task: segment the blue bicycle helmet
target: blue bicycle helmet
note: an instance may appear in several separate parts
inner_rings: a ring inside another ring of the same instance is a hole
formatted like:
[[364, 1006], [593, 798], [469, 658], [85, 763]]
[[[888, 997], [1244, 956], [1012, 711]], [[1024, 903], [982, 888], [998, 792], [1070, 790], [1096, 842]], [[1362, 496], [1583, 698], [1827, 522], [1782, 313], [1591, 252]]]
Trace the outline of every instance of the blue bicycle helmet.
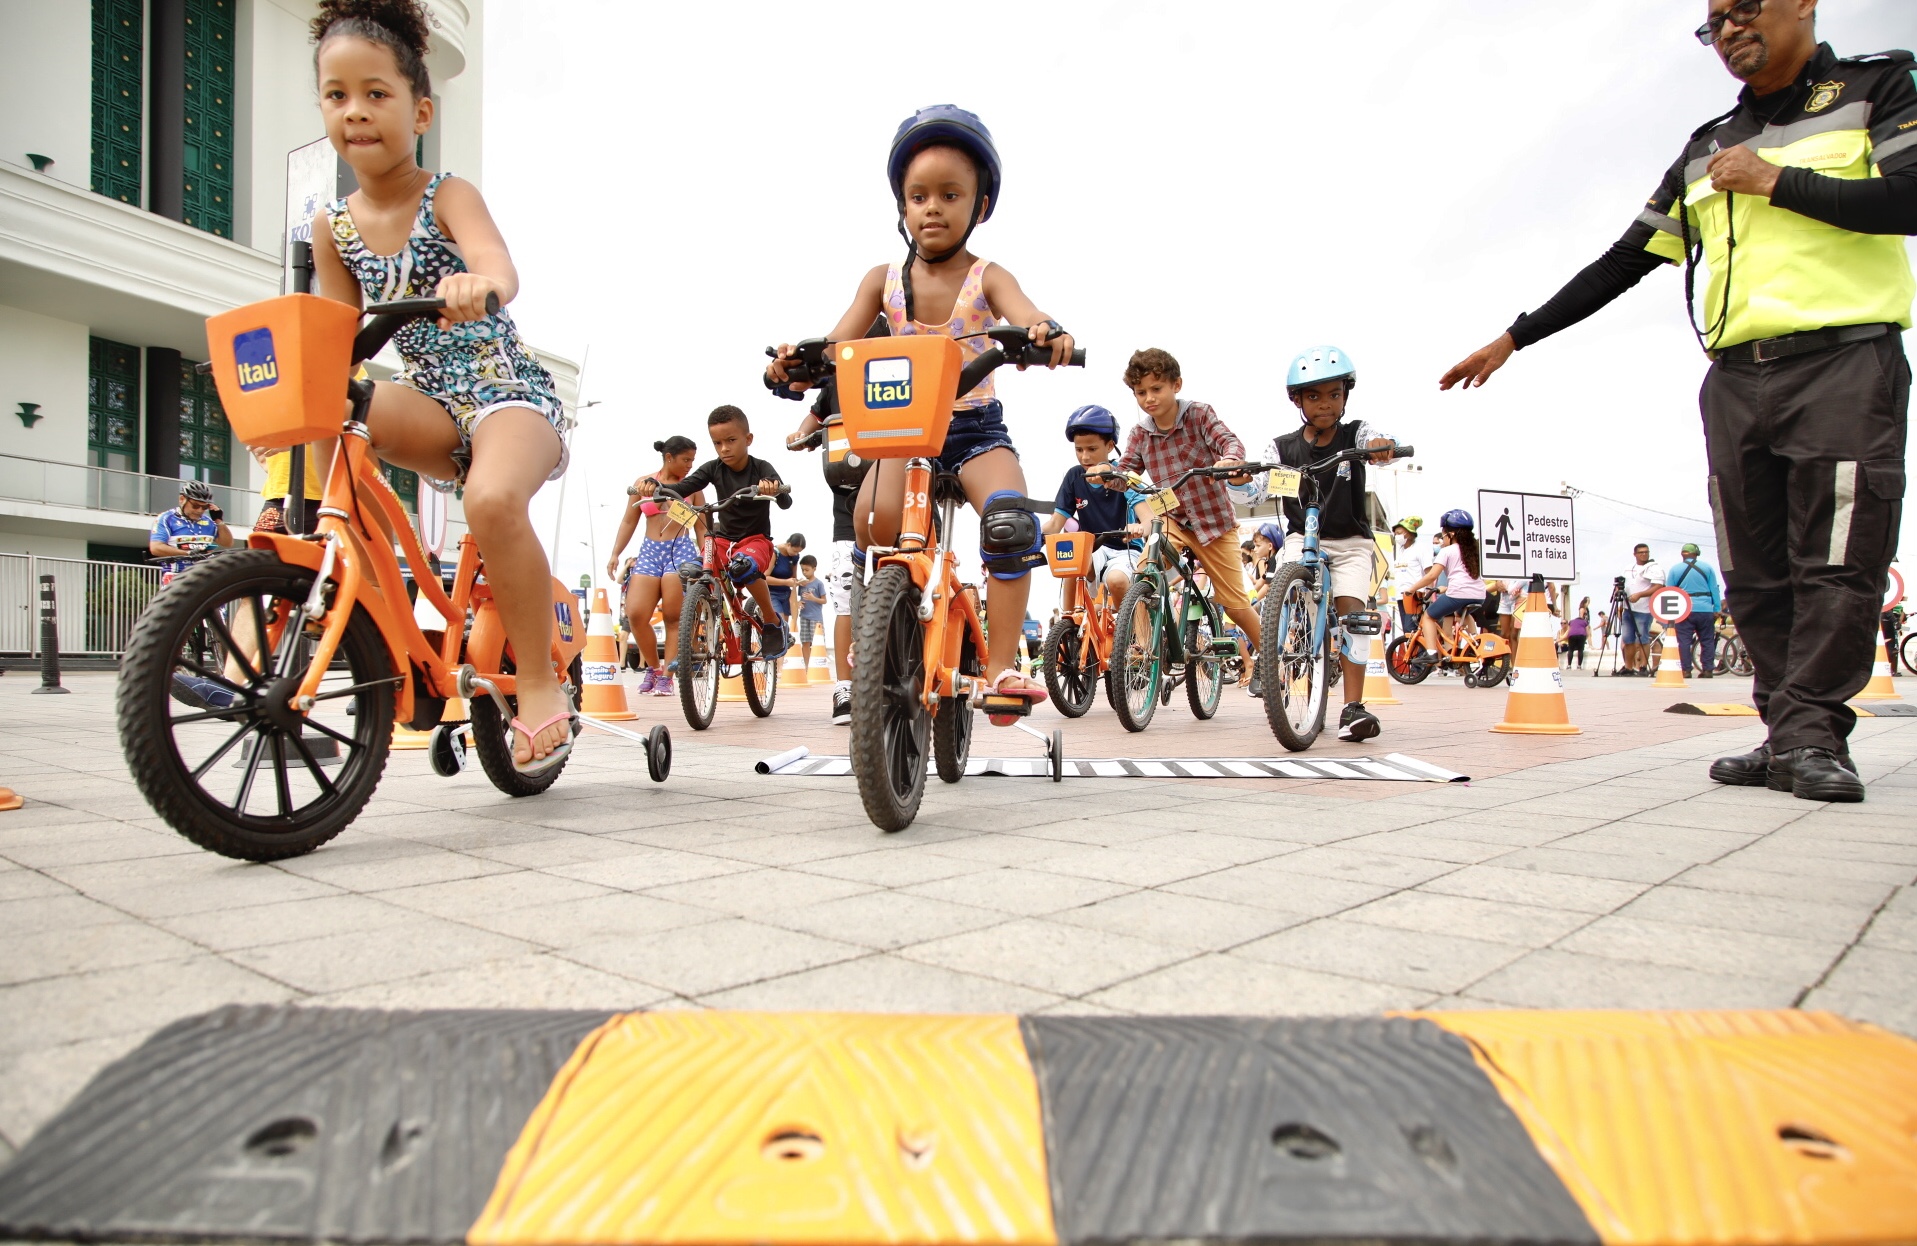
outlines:
[[887, 163], [889, 183], [895, 198], [903, 210], [903, 178], [911, 159], [924, 148], [937, 145], [953, 146], [963, 151], [973, 160], [979, 175], [979, 201], [985, 208], [975, 219], [980, 222], [989, 219], [997, 204], [1002, 172], [999, 157], [989, 130], [976, 114], [947, 104], [924, 107], [901, 123], [892, 141]]
[[1068, 441], [1073, 440], [1079, 433], [1095, 433], [1113, 441], [1117, 441], [1119, 430], [1118, 422], [1111, 412], [1101, 406], [1093, 404], [1082, 406], [1069, 415], [1065, 427], [1065, 435]]
[[1285, 534], [1276, 523], [1266, 523], [1260, 525], [1253, 535], [1265, 537], [1275, 549], [1283, 549], [1285, 542]]
[[1308, 349], [1293, 360], [1288, 370], [1286, 388], [1290, 392], [1318, 382], [1343, 379], [1348, 392], [1356, 383], [1356, 367], [1346, 353], [1334, 346], [1325, 345]]
[[1456, 530], [1472, 530], [1475, 526], [1474, 519], [1470, 512], [1462, 509], [1453, 509], [1445, 512], [1440, 521], [1441, 527]]

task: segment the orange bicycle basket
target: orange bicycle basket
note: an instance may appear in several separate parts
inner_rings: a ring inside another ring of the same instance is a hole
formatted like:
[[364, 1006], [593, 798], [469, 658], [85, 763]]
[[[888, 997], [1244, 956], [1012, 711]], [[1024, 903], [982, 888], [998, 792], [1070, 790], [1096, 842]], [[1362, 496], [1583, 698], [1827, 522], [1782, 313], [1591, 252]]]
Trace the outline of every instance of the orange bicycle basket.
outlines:
[[935, 334], [855, 340], [838, 344], [835, 348], [838, 391], [847, 450], [867, 459], [929, 457], [941, 451], [951, 421], [963, 356], [955, 340]]
[[291, 294], [241, 307], [207, 319], [209, 355], [222, 404], [235, 437], [248, 446], [285, 448], [338, 435], [344, 416], [353, 340], [359, 324], [359, 312], [348, 304], [308, 294]]
[[1093, 534], [1083, 531], [1052, 534], [1045, 537], [1046, 559], [1052, 575], [1059, 578], [1083, 578], [1089, 573], [1093, 549]]

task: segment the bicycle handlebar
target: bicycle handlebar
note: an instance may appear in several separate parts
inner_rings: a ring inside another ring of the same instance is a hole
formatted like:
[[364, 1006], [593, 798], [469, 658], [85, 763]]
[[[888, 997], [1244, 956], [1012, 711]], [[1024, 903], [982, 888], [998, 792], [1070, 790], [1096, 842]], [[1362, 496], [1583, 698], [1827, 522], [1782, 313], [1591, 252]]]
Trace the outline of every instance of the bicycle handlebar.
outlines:
[[798, 452], [820, 449], [826, 442], [826, 428], [822, 426], [811, 433], [794, 441], [788, 441], [786, 447], [790, 451]]
[[[777, 492], [771, 495], [762, 494], [756, 486], [749, 487], [712, 503], [702, 504], [685, 503], [695, 512], [708, 517], [738, 502], [759, 500], [776, 503], [782, 510], [791, 506], [791, 486], [782, 482]], [[655, 496], [661, 495], [683, 502], [681, 495], [669, 487], [661, 484], [655, 492]]]
[[[354, 340], [352, 362], [357, 364], [377, 354], [407, 322], [444, 311], [447, 301], [438, 297], [424, 297], [368, 305], [364, 311], [370, 318], [363, 324]], [[488, 291], [485, 304], [487, 315], [497, 314], [501, 307], [497, 293]]]
[[[962, 397], [978, 386], [990, 372], [1008, 362], [1023, 367], [1048, 366], [1052, 363], [1050, 347], [1033, 344], [1026, 327], [1002, 325], [969, 336], [984, 336], [993, 340], [993, 345], [964, 367], [955, 396]], [[800, 401], [801, 391], [791, 390], [791, 383], [801, 383], [806, 389], [815, 387], [834, 374], [837, 366], [829, 357], [830, 348], [837, 344], [824, 338], [802, 340], [784, 360], [788, 380], [781, 382], [767, 374], [762, 378], [768, 389], [783, 397]], [[1086, 361], [1085, 349], [1075, 348], [1066, 366], [1083, 367]], [[885, 336], [881, 318], [868, 336]], [[775, 359], [779, 358], [776, 347], [766, 347], [766, 355]]]

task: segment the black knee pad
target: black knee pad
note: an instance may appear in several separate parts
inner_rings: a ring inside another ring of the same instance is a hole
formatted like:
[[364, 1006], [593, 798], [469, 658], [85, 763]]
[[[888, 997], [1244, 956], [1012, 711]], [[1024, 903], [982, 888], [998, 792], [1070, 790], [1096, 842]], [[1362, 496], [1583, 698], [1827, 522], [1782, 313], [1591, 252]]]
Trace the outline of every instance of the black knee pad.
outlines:
[[1024, 507], [1022, 495], [1000, 490], [989, 496], [981, 514], [980, 537], [981, 556], [985, 566], [995, 580], [1016, 580], [1029, 575], [1031, 568], [1044, 561], [1043, 543], [1036, 516]]

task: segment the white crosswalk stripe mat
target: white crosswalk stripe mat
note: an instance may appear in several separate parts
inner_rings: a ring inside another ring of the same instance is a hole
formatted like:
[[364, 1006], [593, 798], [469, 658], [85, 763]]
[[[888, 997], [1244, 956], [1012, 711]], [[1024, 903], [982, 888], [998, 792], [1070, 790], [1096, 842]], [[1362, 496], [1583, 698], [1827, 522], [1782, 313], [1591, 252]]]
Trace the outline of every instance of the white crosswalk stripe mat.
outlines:
[[[1066, 759], [1063, 764], [1064, 778], [1274, 778], [1312, 780], [1369, 780], [1452, 783], [1467, 782], [1469, 777], [1399, 753], [1376, 758], [1313, 759], [1305, 757], [1269, 758], [1150, 758]], [[759, 762], [757, 773], [794, 777], [849, 777], [852, 772], [848, 756], [812, 755], [800, 748]], [[1006, 758], [971, 757], [966, 770], [967, 776], [1051, 777], [1050, 761], [1042, 756]]]

